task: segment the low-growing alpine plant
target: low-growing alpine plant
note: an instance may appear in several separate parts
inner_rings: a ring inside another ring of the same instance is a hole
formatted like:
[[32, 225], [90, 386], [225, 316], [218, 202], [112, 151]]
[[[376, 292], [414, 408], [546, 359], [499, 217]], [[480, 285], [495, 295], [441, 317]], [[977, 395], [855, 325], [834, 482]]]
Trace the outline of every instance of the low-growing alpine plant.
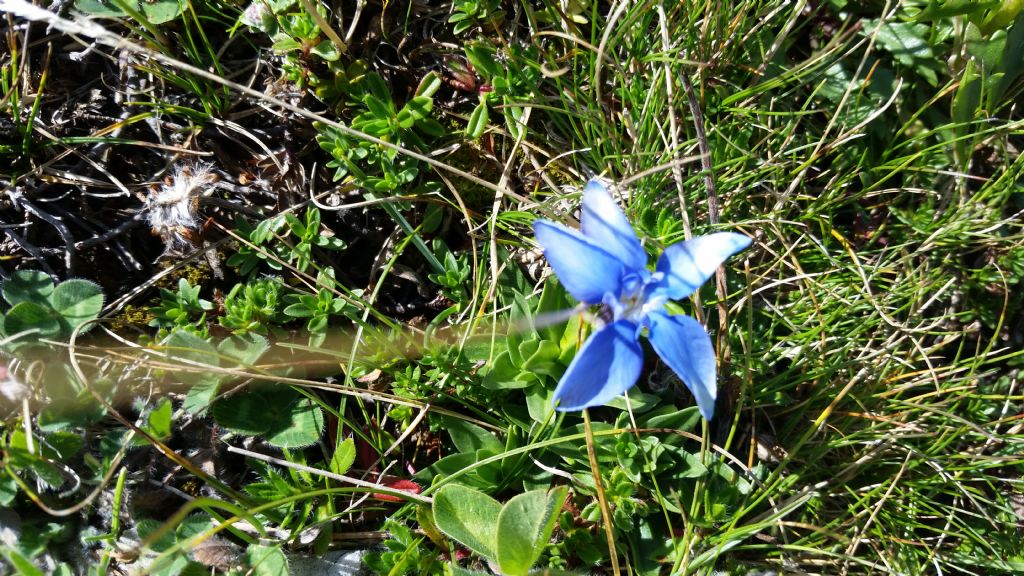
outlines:
[[655, 351], [682, 380], [694, 396], [704, 418], [712, 420], [716, 393], [716, 362], [710, 337], [701, 324], [688, 316], [667, 314], [665, 304], [670, 300], [682, 299], [694, 293], [727, 258], [749, 246], [751, 238], [732, 232], [715, 233], [671, 245], [661, 255], [652, 274], [647, 268], [647, 255], [628, 220], [602, 183], [593, 178], [584, 189], [580, 232], [551, 221], [539, 219], [534, 222], [534, 231], [548, 261], [565, 288], [574, 298], [587, 305], [600, 305], [612, 317], [586, 341], [564, 374], [554, 393], [556, 408], [562, 411], [578, 410], [604, 404], [625, 392], [637, 382], [643, 365], [643, 354], [638, 338], [644, 330]]

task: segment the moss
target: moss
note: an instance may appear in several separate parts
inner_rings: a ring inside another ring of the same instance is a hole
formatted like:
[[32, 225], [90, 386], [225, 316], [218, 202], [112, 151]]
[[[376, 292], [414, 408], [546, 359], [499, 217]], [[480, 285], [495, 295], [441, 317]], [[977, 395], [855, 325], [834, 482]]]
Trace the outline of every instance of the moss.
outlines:
[[209, 267], [205, 264], [189, 264], [177, 270], [161, 279], [156, 283], [156, 287], [168, 289], [173, 291], [177, 289], [179, 279], [184, 278], [193, 286], [208, 284], [212, 277], [212, 272]]
[[128, 329], [141, 329], [148, 328], [148, 324], [154, 317], [147, 306], [126, 305], [117, 315], [113, 317], [111, 327], [114, 332], [121, 333]]

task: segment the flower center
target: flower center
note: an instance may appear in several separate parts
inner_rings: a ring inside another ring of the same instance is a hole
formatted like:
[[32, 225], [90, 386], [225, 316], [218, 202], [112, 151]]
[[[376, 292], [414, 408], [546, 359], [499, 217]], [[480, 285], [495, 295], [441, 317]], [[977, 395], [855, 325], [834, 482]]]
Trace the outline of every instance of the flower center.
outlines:
[[637, 324], [643, 324], [645, 319], [648, 314], [661, 308], [667, 299], [663, 296], [652, 294], [653, 288], [661, 282], [663, 274], [659, 272], [652, 274], [645, 270], [629, 273], [623, 280], [621, 293], [617, 295], [606, 294], [602, 303], [611, 311], [613, 321], [628, 320]]

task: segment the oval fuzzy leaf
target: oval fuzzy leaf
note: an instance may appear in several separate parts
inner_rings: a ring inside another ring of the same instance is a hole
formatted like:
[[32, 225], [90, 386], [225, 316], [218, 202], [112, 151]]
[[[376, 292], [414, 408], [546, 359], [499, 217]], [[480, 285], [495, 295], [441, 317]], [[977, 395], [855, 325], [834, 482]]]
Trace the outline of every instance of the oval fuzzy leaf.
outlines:
[[100, 0], [78, 0], [74, 3], [76, 9], [87, 14], [100, 17], [121, 17], [127, 15], [123, 10]]
[[[281, 408], [281, 404], [276, 404], [271, 400], [280, 400], [271, 394], [264, 395], [265, 390], [250, 390], [236, 393], [216, 401], [212, 406], [212, 415], [218, 424], [237, 434], [244, 435], [255, 435], [264, 434], [281, 418], [277, 411]], [[285, 406], [291, 398], [285, 399]]]
[[72, 279], [63, 282], [56, 286], [49, 298], [50, 304], [63, 318], [66, 330], [73, 330], [82, 324], [96, 318], [102, 310], [104, 300], [102, 289], [96, 284], [90, 281], [81, 279]]
[[492, 560], [496, 558], [497, 533], [495, 521], [501, 511], [501, 505], [487, 494], [458, 484], [449, 484], [441, 488], [435, 496], [432, 507], [436, 526], [448, 536], [483, 557]]
[[497, 561], [502, 573], [511, 576], [525, 576], [539, 557], [551, 536], [559, 513], [565, 500], [567, 487], [557, 487], [549, 493], [545, 490], [536, 490], [517, 495], [507, 502], [498, 516], [496, 540], [497, 544]]

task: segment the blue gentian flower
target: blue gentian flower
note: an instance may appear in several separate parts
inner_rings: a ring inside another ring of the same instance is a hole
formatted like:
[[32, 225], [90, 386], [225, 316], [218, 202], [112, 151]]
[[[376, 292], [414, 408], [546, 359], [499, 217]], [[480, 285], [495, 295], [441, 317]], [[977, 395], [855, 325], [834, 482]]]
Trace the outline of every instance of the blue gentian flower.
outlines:
[[712, 420], [716, 394], [716, 361], [710, 337], [702, 325], [689, 316], [668, 314], [664, 308], [667, 301], [685, 298], [697, 290], [727, 258], [749, 246], [751, 238], [731, 232], [716, 233], [671, 245], [661, 255], [652, 274], [647, 268], [647, 256], [634, 230], [603, 184], [593, 179], [584, 188], [580, 232], [549, 220], [537, 219], [534, 224], [535, 235], [549, 263], [563, 285], [574, 298], [587, 305], [599, 305], [612, 317], [585, 342], [563, 376], [554, 393], [557, 410], [573, 411], [604, 404], [625, 392], [635, 384], [642, 370], [643, 354], [638, 340], [644, 329], [654, 349], [691, 391], [704, 418]]

